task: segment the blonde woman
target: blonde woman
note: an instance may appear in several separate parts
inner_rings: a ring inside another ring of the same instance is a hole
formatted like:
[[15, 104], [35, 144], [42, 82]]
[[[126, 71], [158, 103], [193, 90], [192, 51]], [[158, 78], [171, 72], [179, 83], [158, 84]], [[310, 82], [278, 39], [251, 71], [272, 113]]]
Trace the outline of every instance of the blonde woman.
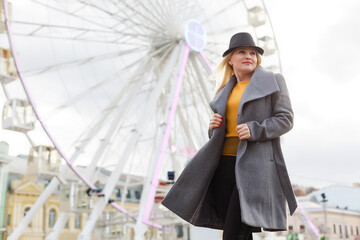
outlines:
[[293, 113], [286, 84], [282, 75], [265, 70], [261, 65], [261, 56], [265, 50], [255, 45], [251, 34], [244, 32], [234, 34], [230, 40], [229, 47], [223, 54], [224, 58], [218, 68], [223, 77], [214, 99], [210, 102], [210, 106], [214, 113], [210, 120], [209, 127], [209, 140], [191, 160], [165, 198], [162, 204], [193, 225], [223, 230], [223, 240], [252, 239], [252, 232], [269, 231], [287, 231], [286, 214], [286, 200], [291, 214], [296, 210], [297, 206], [283, 157], [280, 144], [280, 136], [289, 131], [293, 125]]

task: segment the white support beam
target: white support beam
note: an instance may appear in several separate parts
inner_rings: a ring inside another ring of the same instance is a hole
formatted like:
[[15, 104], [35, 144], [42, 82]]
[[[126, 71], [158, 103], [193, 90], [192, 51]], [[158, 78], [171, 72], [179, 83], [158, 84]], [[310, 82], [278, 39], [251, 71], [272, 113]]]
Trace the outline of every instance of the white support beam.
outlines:
[[59, 235], [59, 234], [64, 227], [70, 215], [70, 212], [61, 212], [58, 219], [57, 219], [56, 223], [53, 228], [49, 235], [46, 238], [46, 240], [57, 240]]
[[179, 62], [181, 65], [177, 67], [178, 77], [176, 84], [173, 85], [171, 93], [169, 94], [170, 98], [165, 104], [169, 110], [165, 116], [166, 120], [166, 125], [165, 130], [161, 138], [161, 146], [157, 149], [156, 159], [153, 159], [151, 173], [147, 176], [147, 181], [144, 185], [140, 204], [140, 208], [138, 217], [137, 222], [135, 226], [135, 240], [144, 240], [144, 234], [147, 228], [146, 228], [145, 224], [149, 223], [152, 208], [160, 175], [160, 171], [162, 166], [163, 159], [165, 155], [165, 150], [167, 146], [170, 135], [171, 130], [175, 116], [179, 97], [183, 81], [186, 66], [190, 51], [190, 48], [187, 44], [181, 53], [182, 61]]
[[85, 226], [81, 232], [78, 237], [79, 240], [87, 240], [91, 238], [91, 234], [99, 217], [106, 206], [116, 184], [122, 172], [123, 167], [126, 161], [132, 152], [145, 124], [144, 123], [144, 119], [147, 119], [149, 115], [153, 112], [156, 107], [156, 102], [161, 92], [171, 73], [173, 68], [176, 63], [179, 52], [179, 46], [176, 46], [173, 50], [168, 60], [164, 67], [164, 70], [160, 76], [156, 87], [150, 95], [150, 98], [147, 102], [144, 108], [141, 116], [135, 128], [132, 130], [129, 142], [127, 144], [126, 149], [123, 153], [119, 160], [118, 164], [114, 170], [113, 170], [108, 182], [105, 187], [103, 191], [104, 197], [98, 199], [98, 201], [93, 210]]
[[[152, 177], [156, 167], [157, 154], [154, 154], [154, 155], [150, 160], [149, 166], [149, 170], [146, 177], [144, 179], [142, 192], [140, 201], [138, 214], [136, 223], [134, 227], [135, 233], [135, 240], [145, 240], [144, 235], [148, 228], [142, 221], [143, 216], [145, 211], [147, 200], [149, 194], [151, 183]], [[162, 124], [158, 127], [157, 132], [160, 133], [157, 138], [153, 145], [154, 145], [154, 149], [159, 149], [161, 145], [162, 136], [165, 129], [165, 124]], [[158, 153], [158, 151], [155, 152]]]

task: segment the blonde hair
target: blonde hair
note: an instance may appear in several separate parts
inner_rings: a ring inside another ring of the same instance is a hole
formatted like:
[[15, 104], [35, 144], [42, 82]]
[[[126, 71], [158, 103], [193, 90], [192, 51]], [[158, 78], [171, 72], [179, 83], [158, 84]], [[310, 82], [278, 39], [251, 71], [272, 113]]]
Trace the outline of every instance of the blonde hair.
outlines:
[[[235, 50], [234, 50], [227, 54], [217, 67], [214, 73], [215, 77], [217, 80], [221, 80], [220, 84], [215, 93], [215, 97], [219, 91], [226, 85], [234, 73], [232, 66], [228, 63], [229, 60], [233, 54]], [[257, 66], [259, 66], [261, 63], [261, 58], [260, 54], [256, 51], [257, 62]]]

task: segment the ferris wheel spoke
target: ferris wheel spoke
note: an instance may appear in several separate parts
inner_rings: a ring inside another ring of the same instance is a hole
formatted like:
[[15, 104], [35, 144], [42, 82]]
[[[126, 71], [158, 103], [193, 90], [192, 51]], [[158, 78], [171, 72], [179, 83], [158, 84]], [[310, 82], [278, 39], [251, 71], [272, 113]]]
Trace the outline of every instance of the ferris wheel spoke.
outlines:
[[[218, 42], [209, 41], [208, 40], [207, 45], [212, 46], [220, 46], [227, 45], [227, 44], [226, 42], [222, 42], [218, 41]], [[216, 54], [215, 52], [209, 49], [206, 49], [203, 51], [212, 52]], [[218, 56], [218, 53], [217, 54]]]
[[[195, 129], [199, 129], [199, 126], [200, 125], [198, 121], [194, 120], [194, 115], [189, 111], [188, 107], [188, 103], [179, 106], [178, 115], [180, 121], [180, 125], [181, 125], [189, 142], [186, 144], [187, 146], [190, 142], [190, 146], [197, 150], [201, 145], [202, 141], [200, 141], [196, 138], [199, 136], [198, 134], [190, 133], [189, 129]], [[190, 97], [189, 95], [191, 91], [191, 87], [187, 85], [183, 87], [188, 89], [186, 91], [187, 95], [183, 94], [183, 95], [182, 99], [188, 101]], [[199, 124], [194, 128], [190, 127], [194, 124]]]
[[166, 22], [166, 18], [164, 18], [164, 14], [163, 9], [158, 7], [159, 5], [155, 3], [154, 5], [154, 1], [148, 1], [146, 4], [150, 6], [153, 9], [150, 9], [142, 3], [144, 2], [142, 1], [138, 1], [137, 0], [138, 4], [142, 5], [144, 9], [145, 9], [150, 13], [151, 13], [154, 18], [156, 18], [158, 23], [162, 23], [162, 26], [163, 28]]
[[203, 74], [200, 73], [200, 67], [196, 59], [197, 57], [198, 59], [198, 53], [197, 55], [190, 59], [190, 62], [193, 67], [192, 67], [194, 75], [195, 75], [194, 77], [199, 80], [198, 82], [200, 86], [199, 87], [201, 88], [198, 88], [203, 90], [201, 91], [200, 91], [203, 95], [207, 102], [210, 102], [211, 100], [210, 94], [208, 91], [208, 84], [205, 84], [205, 82]]
[[108, 127], [107, 133], [106, 133], [105, 137], [101, 139], [101, 142], [98, 147], [96, 152], [93, 157], [89, 165], [87, 166], [85, 176], [87, 178], [91, 178], [95, 173], [95, 169], [98, 163], [104, 155], [104, 153], [108, 151], [109, 144], [115, 133], [113, 130], [116, 126], [123, 116], [123, 112], [122, 109], [117, 109], [117, 115], [113, 120]]
[[211, 18], [209, 18], [201, 23], [205, 24], [212, 20], [217, 18], [218, 17], [220, 16], [218, 15], [225, 14], [229, 14], [226, 11], [230, 9], [233, 9], [235, 5], [240, 4], [238, 3], [243, 2], [243, 0], [236, 0], [230, 3], [231, 4], [226, 5], [222, 8], [218, 8], [220, 9], [214, 13], [212, 13]]
[[[118, 24], [119, 23], [121, 23], [125, 21], [129, 21], [130, 22], [134, 25], [139, 27], [140, 28], [144, 29], [144, 27], [140, 24], [136, 22], [132, 21], [131, 17], [129, 20], [128, 16], [126, 16], [123, 18], [120, 16], [108, 11], [100, 6], [94, 4], [89, 2], [86, 2], [82, 0], [77, 0], [80, 2], [88, 6], [93, 8], [94, 10], [99, 11], [108, 15], [112, 18], [117, 20], [117, 24], [116, 22], [112, 27], [112, 28]], [[132, 26], [133, 27], [129, 28], [136, 32], [139, 36], [143, 36], [142, 32], [137, 31], [137, 29]], [[122, 13], [125, 14], [125, 12]]]
[[153, 11], [148, 8], [142, 1], [138, 1], [138, 4], [150, 14], [151, 14], [151, 18], [147, 17], [146, 15], [142, 14], [144, 20], [148, 20], [148, 22], [152, 18], [157, 20], [156, 22], [156, 26], [158, 30], [165, 31], [166, 31], [165, 26], [166, 21], [163, 17], [162, 20], [160, 17], [164, 16], [158, 12], [158, 8], [157, 8], [152, 5], [152, 1], [147, 2], [148, 5], [155, 7], [152, 9], [156, 9], [155, 10], [154, 14]]
[[[139, 28], [141, 33], [143, 33], [146, 28], [145, 29], [141, 22], [132, 21], [134, 20], [132, 19], [137, 19], [139, 14], [137, 11], [133, 11], [133, 7], [130, 6], [130, 5], [122, 3], [123, 5], [124, 6], [119, 6], [120, 2], [118, 2], [115, 6], [117, 7], [119, 15], [121, 17], [121, 21], [120, 21], [113, 27], [115, 27], [123, 25], [126, 26], [119, 31], [124, 31], [125, 28], [125, 30], [128, 28], [132, 30], [134, 30], [134, 26], [138, 27], [137, 32], [138, 34]], [[123, 16], [120, 15], [125, 15]]]
[[[151, 77], [151, 76], [147, 74], [149, 71], [152, 72], [156, 71], [164, 60], [167, 57], [171, 50], [170, 46], [162, 55], [153, 66], [149, 69], [145, 67], [139, 68], [139, 71], [136, 71], [136, 75], [137, 75], [139, 80], [136, 85], [134, 85], [132, 89], [124, 88], [122, 90], [120, 94], [120, 96], [124, 96], [125, 92], [135, 92], [135, 94], [133, 94], [127, 95], [127, 98], [123, 98], [122, 104], [124, 105], [117, 106], [118, 108], [123, 109], [123, 114], [126, 115], [127, 108], [129, 108], [130, 107], [129, 102], [133, 102], [135, 98], [136, 98], [138, 93], [140, 93], [139, 89], [141, 89], [142, 84], [143, 86], [144, 79]], [[120, 136], [119, 132], [124, 126], [122, 121], [119, 121], [119, 122], [118, 126], [114, 130], [118, 132], [118, 136]], [[148, 93], [149, 99], [151, 96], [151, 92]], [[133, 81], [130, 83], [134, 83]], [[134, 78], [129, 78], [132, 79]]]
[[[78, 156], [82, 153], [84, 149], [90, 142], [93, 138], [91, 137], [94, 136], [101, 130], [101, 125], [111, 114], [116, 107], [118, 103], [123, 97], [122, 92], [119, 95], [111, 101], [98, 116], [100, 117], [94, 119], [94, 122], [89, 129], [91, 129], [91, 131], [86, 131], [86, 130], [80, 135], [79, 140], [73, 143], [72, 145], [75, 146], [75, 151], [72, 156], [70, 160], [71, 163], [76, 160]], [[81, 143], [78, 146], [77, 143]]]
[[[132, 32], [120, 31], [115, 31], [90, 28], [79, 27], [62, 25], [48, 24], [44, 23], [26, 22], [22, 21], [12, 20], [11, 23], [16, 25], [20, 27], [22, 26], [32, 26], [35, 28], [27, 33], [17, 32], [12, 33], [15, 35], [31, 36], [42, 37], [47, 37], [64, 39], [75, 40], [85, 40], [103, 42], [109, 43], [114, 42], [110, 40], [106, 41], [102, 41], [98, 39], [91, 39], [90, 37], [86, 38], [80, 38], [82, 35], [90, 33], [97, 34], [98, 38], [110, 37], [114, 38], [119, 36], [142, 37], [147, 37], [146, 35]], [[51, 31], [47, 36], [46, 33], [37, 33], [44, 29]], [[71, 36], [65, 37], [60, 37], [65, 34]], [[54, 36], [54, 34], [58, 34], [58, 36]]]
[[[138, 71], [135, 71], [135, 75], [129, 78], [126, 86], [122, 88], [117, 97], [117, 100], [112, 102], [112, 104], [105, 108], [105, 110], [114, 109], [121, 109], [122, 116], [126, 115], [127, 110], [131, 105], [127, 104], [130, 102], [134, 102], [134, 100], [137, 96], [138, 92], [137, 90], [140, 89], [143, 82], [142, 76], [144, 75], [148, 77], [152, 77], [148, 74], [147, 76], [148, 70], [153, 71], [155, 70], [169, 53], [171, 48], [163, 49], [165, 51], [162, 56], [158, 60], [158, 62], [149, 69], [146, 65], [148, 64], [152, 56], [156, 55], [158, 51], [162, 51], [160, 49], [156, 52], [151, 54], [146, 58], [141, 61], [141, 64], [138, 64]], [[126, 118], [121, 119], [123, 120], [117, 120], [117, 126], [111, 128], [113, 132], [120, 136], [119, 131], [122, 129], [123, 125], [122, 125]], [[92, 128], [99, 128], [104, 123], [103, 119], [102, 121], [97, 121], [97, 125], [92, 125], [91, 129]], [[139, 81], [134, 81], [134, 76], [138, 76]], [[130, 94], [126, 95], [126, 92], [135, 92], [135, 94]], [[121, 103], [118, 101], [121, 100]], [[82, 136], [86, 133], [83, 133]], [[99, 115], [102, 116], [102, 114]], [[77, 140], [80, 141], [82, 140]]]
[[[200, 110], [201, 106], [206, 106], [202, 100], [202, 103], [200, 107], [199, 104], [199, 97], [201, 101], [203, 98], [199, 90], [200, 89], [202, 89], [200, 85], [197, 80], [193, 86], [189, 86], [189, 93], [187, 97], [187, 98], [189, 101], [189, 106], [193, 106], [196, 113], [196, 114], [198, 121], [190, 121], [194, 123], [194, 124], [198, 124], [202, 126], [207, 126], [208, 124], [208, 122], [204, 122], [204, 118], [203, 117], [200, 113], [199, 108]], [[192, 115], [192, 119], [193, 118], [196, 116]], [[190, 74], [194, 76], [196, 74]], [[199, 135], [198, 135], [199, 137], [201, 136]]]
[[[96, 85], [92, 86], [87, 90], [76, 96], [70, 99], [65, 103], [46, 114], [44, 114], [44, 119], [50, 118], [51, 116], [65, 108], [70, 106], [85, 97], [93, 91], [98, 88], [102, 86], [106, 83], [112, 80], [116, 77], [123, 71], [128, 69], [128, 67], [135, 67], [139, 66], [139, 70], [136, 75], [143, 75], [147, 74], [148, 70], [145, 66], [148, 61], [155, 55], [160, 54], [158, 53], [164, 51], [164, 53], [160, 59], [159, 59], [157, 64], [155, 64], [151, 71], [155, 71], [155, 66], [159, 66], [159, 63], [166, 57], [170, 50], [170, 47], [163, 46], [163, 47], [154, 52], [150, 54], [145, 58], [139, 59], [132, 62], [118, 71], [108, 78]], [[113, 103], [104, 109], [104, 111], [108, 111], [118, 107], [118, 100], [122, 98], [128, 92], [133, 92], [141, 88], [142, 82], [139, 77], [139, 81], [134, 81], [133, 77], [126, 80], [124, 85], [115, 99], [119, 99]], [[129, 106], [128, 102], [132, 102], [132, 99], [136, 97], [136, 93], [131, 95], [126, 95], [130, 97], [130, 98], [123, 101], [125, 106], [119, 107], [124, 110]], [[102, 122], [98, 122], [98, 124], [102, 124]], [[81, 140], [76, 140], [74, 143]], [[131, 84], [134, 87], [130, 87]]]
[[[89, 165], [87, 169], [87, 176], [89, 177], [93, 175], [97, 164], [106, 149], [108, 151], [112, 151], [108, 148], [110, 145], [106, 143], [109, 143], [115, 134], [116, 137], [118, 132], [113, 130], [116, 129], [121, 129], [120, 125], [121, 126], [125, 119], [123, 116], [126, 115], [127, 109], [128, 108], [130, 107], [129, 102], [133, 102], [137, 95], [135, 94], [130, 94], [132, 95], [127, 95], [128, 98], [122, 98], [122, 103], [119, 103], [117, 108], [115, 109], [118, 111], [117, 116], [113, 119], [111, 124], [108, 127], [107, 133], [106, 135], [102, 140], [102, 142], [98, 148], [97, 152], [95, 154], [93, 159]], [[137, 88], [141, 87], [142, 82], [140, 81], [139, 80], [135, 87]], [[125, 91], [126, 91], [130, 90], [126, 88], [123, 88], [122, 94], [119, 96], [123, 96]], [[139, 67], [139, 69], [146, 69], [146, 67]], [[136, 70], [136, 74], [138, 74]]]
[[41, 2], [37, 0], [30, 0], [35, 3], [43, 6], [49, 9], [51, 9], [55, 11], [59, 12], [67, 16], [71, 16], [78, 19], [82, 20], [85, 22], [89, 23], [93, 25], [99, 26], [105, 29], [106, 29], [115, 30], [110, 27], [106, 25], [101, 24], [97, 21], [95, 21], [88, 19], [84, 17], [81, 17], [77, 15], [76, 14], [65, 10], [57, 7], [51, 6], [47, 4]]
[[217, 35], [231, 32], [235, 32], [244, 31], [248, 28], [250, 28], [250, 26], [248, 25], [233, 25], [235, 26], [226, 27], [228, 28], [223, 28], [220, 30], [213, 31], [209, 31], [208, 34], [209, 36], [213, 35]]
[[[200, 69], [197, 63], [196, 62], [195, 58], [192, 58], [190, 64], [191, 67], [189, 71], [190, 71], [189, 75], [193, 77], [193, 78], [198, 80], [191, 86], [189, 86], [190, 90], [189, 91], [189, 95], [187, 99], [191, 100], [190, 106], [194, 105], [195, 110], [199, 120], [205, 126], [209, 125], [208, 124], [208, 119], [202, 114], [199, 112], [210, 112], [208, 111], [204, 111], [206, 107], [208, 109], [209, 109], [208, 105], [210, 101], [210, 97], [206, 86], [208, 85], [204, 82], [205, 80], [203, 74], [200, 73]], [[195, 121], [194, 123], [199, 123]]]
[[[135, 6], [131, 6], [127, 3], [124, 3], [125, 6], [133, 12], [135, 12], [139, 14], [142, 18], [141, 22], [144, 21], [146, 21], [150, 23], [155, 24], [157, 31], [161, 30], [162, 32], [166, 30], [165, 29], [163, 25], [165, 22], [158, 17], [162, 15], [156, 14], [159, 8], [152, 8], [155, 10], [151, 10], [142, 2], [144, 1], [135, 1], [137, 2], [133, 5]], [[149, 16], [146, 15], [137, 10], [137, 9], [140, 5], [146, 12]], [[152, 1], [148, 1], [147, 4], [152, 5]], [[154, 21], [155, 18], [158, 21]]]
[[[151, 27], [151, 25], [147, 24], [142, 23], [144, 20], [145, 22], [146, 23], [154, 23], [152, 19], [146, 16], [139, 11], [138, 11], [133, 7], [129, 5], [126, 3], [123, 4], [128, 7], [132, 12], [137, 13], [137, 15], [142, 17], [144, 19], [140, 20], [139, 18], [139, 22], [134, 22], [127, 12], [123, 12], [123, 13], [125, 16], [125, 21], [126, 19], [129, 23], [130, 22], [136, 26], [140, 27], [143, 31], [152, 31], [153, 33], [157, 33], [160, 35], [164, 36], [164, 29], [162, 26], [158, 25], [158, 22], [156, 22], [155, 28]], [[151, 12], [150, 14], [152, 14]]]
[[[156, 31], [156, 29], [147, 27], [144, 26], [144, 22], [142, 21], [135, 21], [132, 19], [136, 19], [140, 16], [142, 17], [143, 15], [133, 7], [126, 3], [122, 3], [124, 7], [117, 5], [120, 3], [118, 2], [114, 5], [118, 8], [117, 15], [118, 23], [114, 26], [123, 25], [128, 26], [124, 29], [128, 28], [134, 31], [141, 36], [144, 34], [142, 33], [148, 30]], [[152, 19], [147, 19], [147, 21], [152, 21]], [[135, 25], [138, 28], [134, 28]], [[151, 13], [152, 12], [148, 13], [151, 14]], [[146, 37], [148, 37], [147, 34]]]
[[[169, 19], [168, 17], [169, 15], [169, 10], [167, 5], [168, 1], [157, 0], [153, 1], [149, 1], [149, 4], [154, 4], [152, 5], [164, 22], [165, 25]], [[160, 8], [156, 6], [164, 6]]]
[[185, 18], [189, 18], [190, 15], [192, 17], [201, 15], [201, 9], [197, 8], [195, 3], [191, 1], [187, 1], [184, 3], [183, 1], [179, 1], [180, 5], [180, 8], [182, 8], [181, 13], [186, 13], [183, 15], [187, 17]]
[[[213, 64], [215, 63], [213, 62], [215, 61], [211, 59], [214, 59], [215, 57], [215, 59], [219, 57], [219, 52], [215, 52], [214, 50], [210, 49], [206, 49], [203, 51], [210, 55], [214, 57], [213, 58], [209, 58], [209, 61]], [[214, 65], [212, 65], [214, 66], [216, 65]]]
[[[97, 40], [86, 38], [75, 38], [77, 39], [70, 37], [57, 37], [49, 35], [45, 35], [31, 35], [34, 37], [46, 39], [52, 38], [50, 39], [66, 40], [81, 41], [86, 42], [99, 43], [112, 44], [117, 45], [121, 44], [128, 45], [146, 45], [144, 44], [135, 42], [130, 40], [121, 42], [118, 41], [118, 39], [113, 40], [109, 41], [101, 40]], [[27, 34], [17, 33], [12, 34], [15, 36], [20, 36], [29, 37], [31, 36]]]
[[[181, 105], [178, 106], [177, 115], [179, 119], [181, 128], [183, 131], [189, 143], [189, 145], [195, 149], [196, 149], [200, 146], [199, 142], [196, 141], [193, 136], [195, 135], [191, 134], [188, 125], [188, 121], [185, 120], [189, 118], [185, 118], [184, 115], [184, 111]], [[185, 110], [185, 114], [187, 113]]]
[[[203, 67], [208, 74], [211, 75], [214, 71], [213, 65], [210, 61], [201, 50], [199, 53], [199, 54], [196, 55], [197, 61], [200, 62]], [[210, 78], [209, 80], [212, 86], [215, 81], [210, 81]], [[210, 96], [209, 100], [209, 102], [211, 98]]]
[[144, 51], [148, 49], [147, 47], [138, 48], [140, 47], [126, 50], [120, 52], [101, 54], [102, 55], [93, 56], [72, 61], [59, 63], [36, 69], [27, 70], [23, 71], [24, 76], [29, 76], [41, 74], [45, 73], [49, 71], [58, 70], [64, 68], [77, 66], [85, 64], [108, 59], [113, 59], [118, 57], [122, 57], [128, 54], [137, 53], [143, 52]]

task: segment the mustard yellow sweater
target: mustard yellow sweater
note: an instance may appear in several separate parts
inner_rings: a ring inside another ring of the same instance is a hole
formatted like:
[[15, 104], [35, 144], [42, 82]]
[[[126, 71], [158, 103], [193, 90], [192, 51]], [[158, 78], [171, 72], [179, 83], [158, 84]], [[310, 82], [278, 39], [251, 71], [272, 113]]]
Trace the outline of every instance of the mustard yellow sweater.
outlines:
[[236, 123], [238, 106], [242, 95], [249, 82], [250, 81], [241, 81], [236, 84], [232, 90], [230, 94], [227, 102], [225, 115], [227, 124], [226, 129], [226, 133], [225, 138], [222, 155], [227, 155], [236, 156], [238, 143], [240, 141], [236, 132], [236, 128], [237, 124]]

